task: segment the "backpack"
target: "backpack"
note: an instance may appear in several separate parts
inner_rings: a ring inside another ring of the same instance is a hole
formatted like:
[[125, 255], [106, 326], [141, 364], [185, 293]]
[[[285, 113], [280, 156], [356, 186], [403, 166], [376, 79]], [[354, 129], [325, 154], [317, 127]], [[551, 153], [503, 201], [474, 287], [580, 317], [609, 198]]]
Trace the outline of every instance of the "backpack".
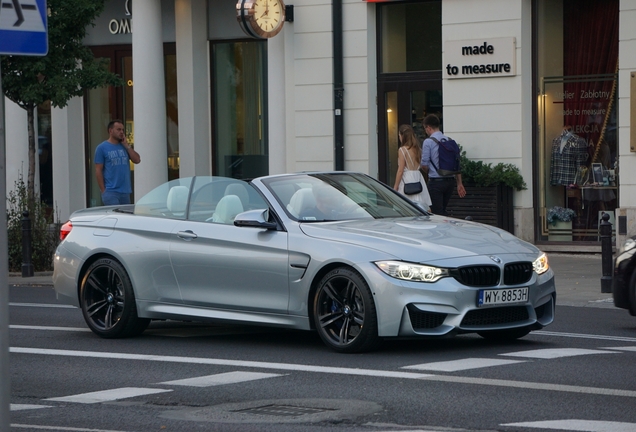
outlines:
[[432, 137], [428, 137], [438, 144], [439, 162], [439, 167], [437, 167], [431, 158], [431, 163], [440, 176], [449, 176], [461, 173], [460, 164], [460, 150], [458, 144], [453, 140], [449, 138], [444, 138], [440, 141]]

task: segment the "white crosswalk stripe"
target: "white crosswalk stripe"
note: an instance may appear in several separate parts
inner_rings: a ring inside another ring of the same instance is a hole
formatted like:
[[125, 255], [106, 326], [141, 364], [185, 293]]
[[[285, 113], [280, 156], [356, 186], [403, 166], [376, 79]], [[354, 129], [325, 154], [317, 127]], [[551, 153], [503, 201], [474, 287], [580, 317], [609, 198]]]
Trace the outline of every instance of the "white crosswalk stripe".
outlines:
[[432, 371], [451, 372], [473, 369], [520, 363], [526, 362], [523, 360], [507, 360], [499, 359], [477, 358], [466, 358], [457, 360], [438, 362], [427, 363], [403, 367], [403, 369], [411, 369]]
[[627, 351], [636, 352], [636, 346], [629, 346], [625, 347], [613, 347], [601, 348], [603, 349], [619, 351]]
[[50, 401], [80, 403], [89, 404], [107, 402], [122, 399], [153, 394], [168, 392], [173, 391], [165, 389], [143, 388], [125, 387], [115, 389], [93, 392], [61, 397], [49, 398], [44, 400]]
[[557, 420], [501, 424], [501, 426], [514, 427], [519, 427], [549, 429], [565, 431], [590, 432], [632, 432], [636, 431], [636, 423], [629, 423], [610, 421], [580, 420], [574, 419], [568, 419], [564, 420]]
[[274, 377], [285, 376], [280, 374], [248, 372], [240, 372], [231, 372], [205, 376], [169, 381], [158, 383], [160, 385], [172, 385], [198, 387], [206, 387], [238, 383]]
[[10, 404], [10, 411], [15, 411], [30, 410], [37, 409], [50, 408], [53, 406], [47, 405], [46, 405], [24, 404]]
[[553, 359], [567, 357], [596, 354], [616, 354], [616, 352], [609, 351], [585, 349], [571, 348], [557, 348], [553, 349], [541, 349], [500, 354], [498, 355], [505, 356], [542, 359]]

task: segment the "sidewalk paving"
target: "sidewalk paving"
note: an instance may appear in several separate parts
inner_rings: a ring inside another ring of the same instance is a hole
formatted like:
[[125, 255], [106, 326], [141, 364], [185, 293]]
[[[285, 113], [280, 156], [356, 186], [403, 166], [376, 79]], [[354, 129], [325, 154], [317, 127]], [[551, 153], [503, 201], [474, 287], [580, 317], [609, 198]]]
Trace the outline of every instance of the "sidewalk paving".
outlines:
[[[601, 293], [602, 261], [602, 254], [580, 254], [548, 253], [550, 264], [555, 274], [555, 279], [557, 290], [557, 305], [567, 306], [614, 308], [612, 293]], [[8, 279], [9, 285], [52, 286], [52, 272], [38, 272], [32, 277], [22, 278], [20, 273], [10, 273]]]

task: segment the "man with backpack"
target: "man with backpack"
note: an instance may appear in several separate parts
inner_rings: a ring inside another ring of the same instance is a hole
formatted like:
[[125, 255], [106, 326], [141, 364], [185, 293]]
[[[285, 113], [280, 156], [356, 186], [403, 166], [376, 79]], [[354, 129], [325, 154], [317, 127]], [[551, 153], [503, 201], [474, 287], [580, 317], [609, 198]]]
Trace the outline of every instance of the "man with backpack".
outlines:
[[440, 132], [440, 120], [436, 115], [430, 114], [423, 119], [424, 129], [428, 136], [423, 143], [421, 165], [422, 169], [429, 174], [428, 189], [432, 201], [431, 210], [434, 214], [447, 215], [446, 209], [454, 188], [456, 184], [458, 196], [462, 198], [466, 196], [466, 192], [462, 182], [459, 164], [459, 150], [457, 143]]

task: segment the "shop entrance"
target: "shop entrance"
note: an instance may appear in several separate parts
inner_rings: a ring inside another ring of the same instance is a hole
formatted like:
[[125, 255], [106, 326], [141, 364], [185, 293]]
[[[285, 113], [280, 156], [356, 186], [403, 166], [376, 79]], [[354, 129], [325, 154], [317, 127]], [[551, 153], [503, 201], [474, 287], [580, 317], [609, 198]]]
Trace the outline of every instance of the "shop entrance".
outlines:
[[379, 178], [391, 187], [394, 183], [397, 170], [397, 165], [399, 141], [398, 133], [399, 125], [408, 124], [412, 126], [420, 143], [426, 138], [422, 122], [426, 115], [433, 113], [442, 118], [442, 99], [441, 80], [433, 81], [408, 81], [388, 82], [381, 85], [378, 94], [378, 121], [379, 161]]
[[401, 124], [411, 124], [421, 142], [425, 136], [421, 121], [427, 115], [433, 113], [442, 116], [442, 79], [441, 0], [424, 0], [410, 3], [394, 2], [378, 3], [376, 17], [378, 56], [378, 161], [378, 179], [393, 187], [396, 174], [399, 141], [398, 129]]

